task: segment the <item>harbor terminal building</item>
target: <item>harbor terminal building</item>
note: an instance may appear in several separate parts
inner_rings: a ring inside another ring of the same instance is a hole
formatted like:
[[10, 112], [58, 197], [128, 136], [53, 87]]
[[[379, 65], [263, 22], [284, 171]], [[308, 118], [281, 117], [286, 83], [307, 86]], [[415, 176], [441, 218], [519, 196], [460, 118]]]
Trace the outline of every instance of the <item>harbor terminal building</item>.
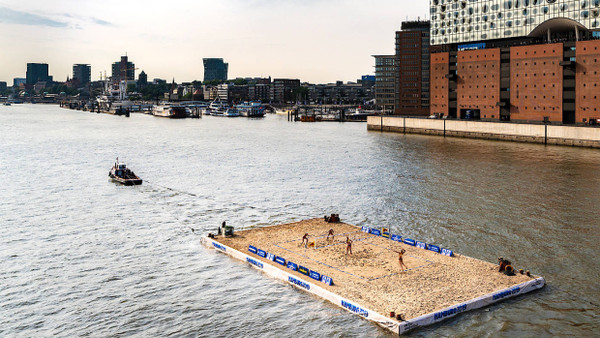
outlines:
[[574, 124], [587, 124], [600, 118], [600, 0], [430, 0], [430, 113], [462, 119], [473, 119]]

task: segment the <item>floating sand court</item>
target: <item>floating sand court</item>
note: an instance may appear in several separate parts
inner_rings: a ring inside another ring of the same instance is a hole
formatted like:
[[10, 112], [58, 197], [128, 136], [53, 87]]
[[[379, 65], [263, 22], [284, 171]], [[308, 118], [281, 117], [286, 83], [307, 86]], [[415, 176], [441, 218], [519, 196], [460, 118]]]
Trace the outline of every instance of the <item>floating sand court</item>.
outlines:
[[[246, 262], [270, 276], [284, 281], [327, 300], [351, 312], [400, 334], [418, 327], [432, 324], [466, 311], [478, 308], [543, 287], [545, 283], [543, 277], [529, 276], [518, 273], [512, 277], [498, 271], [498, 265], [454, 253], [442, 247], [403, 237], [399, 234], [390, 234], [386, 228], [358, 227], [340, 222], [328, 223], [322, 218], [235, 232], [232, 237], [216, 236], [204, 236], [201, 241], [207, 246]], [[402, 261], [407, 267], [402, 270], [399, 263], [399, 253], [403, 249]], [[328, 235], [332, 229], [334, 236]]]

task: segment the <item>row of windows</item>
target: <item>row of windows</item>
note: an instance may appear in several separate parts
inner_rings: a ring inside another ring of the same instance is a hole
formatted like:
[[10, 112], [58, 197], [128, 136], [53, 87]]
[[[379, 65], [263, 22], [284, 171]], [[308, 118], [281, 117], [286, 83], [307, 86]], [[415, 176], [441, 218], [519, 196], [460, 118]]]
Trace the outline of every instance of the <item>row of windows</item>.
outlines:
[[525, 106], [521, 106], [520, 109], [523, 109], [523, 112], [532, 111], [548, 111], [546, 112], [554, 111], [558, 111], [558, 112], [562, 111], [562, 107], [552, 106], [535, 106], [523, 105]]
[[[459, 70], [463, 70], [467, 69], [467, 65], [460, 64], [462, 65], [459, 66]], [[488, 65], [486, 64], [482, 65], [481, 64], [482, 68], [487, 68]], [[469, 70], [470, 69], [473, 69], [473, 65], [468, 65]], [[475, 69], [479, 69], [479, 66], [481, 66], [477, 64], [476, 66], [475, 64]], [[491, 68], [495, 68], [495, 64], [491, 64], [490, 67]]]
[[[439, 4], [437, 0], [433, 0], [434, 7], [431, 7], [430, 13], [434, 14], [439, 10], [441, 12], [462, 10], [466, 10], [467, 14], [471, 15], [479, 12], [480, 8], [482, 13], [486, 13], [489, 11], [504, 11], [523, 7], [543, 5], [543, 1], [534, 0], [531, 2], [528, 0], [518, 1], [505, 1], [502, 6], [497, 3], [491, 5], [485, 4], [481, 6], [469, 6], [469, 8], [464, 0], [460, 4], [456, 3], [451, 5]], [[564, 12], [570, 8], [575, 10], [578, 9], [585, 9], [592, 6], [599, 7], [600, 5], [600, 0], [593, 0], [589, 2], [587, 0], [583, 0], [578, 4], [576, 0], [569, 8], [569, 5], [565, 3], [560, 4], [559, 9]], [[547, 1], [547, 5], [552, 5], [554, 1]]]
[[[482, 95], [481, 99], [492, 100], [496, 100], [498, 96], [492, 95], [488, 97], [487, 95]], [[462, 95], [463, 100], [464, 99], [466, 98], [471, 99], [476, 98], [474, 99], [478, 99], [481, 97], [478, 95]]]
[[[545, 96], [540, 96], [540, 98], [546, 99], [547, 97], [547, 96], [543, 95]], [[533, 98], [536, 99], [539, 97], [537, 95], [534, 95]], [[528, 99], [528, 96], [526, 95], [524, 95], [524, 99]], [[519, 99], [519, 95], [517, 93], [516, 98], [517, 99]], [[556, 96], [552, 96], [552, 99], [556, 99]], [[550, 99], [550, 96], [549, 97], [548, 95], [548, 99]]]
[[[517, 83], [516, 85], [515, 83], [516, 88], [523, 87], [523, 85], [521, 85]], [[530, 85], [526, 84], [525, 83], [524, 88], [528, 88], [528, 86]], [[535, 84], [534, 83], [533, 88], [537, 88], [537, 84]], [[556, 84], [552, 84], [552, 88], [555, 88]], [[546, 84], [543, 84], [543, 87], [546, 88]], [[548, 87], [550, 87], [550, 84], [548, 84]]]
[[483, 59], [491, 59], [498, 56], [498, 54], [496, 53], [489, 53], [485, 55], [479, 54], [471, 54], [471, 53], [467, 55], [460, 55], [459, 58], [460, 61], [466, 60], [468, 56], [468, 59], [473, 59], [474, 55], [475, 57], [475, 59], [479, 59], [481, 55], [482, 60]]
[[[538, 74], [534, 72], [532, 77], [531, 74], [528, 73], [520, 74], [527, 78], [536, 77], [538, 76]], [[545, 77], [546, 76], [546, 72], [543, 72], [541, 77]], [[519, 73], [515, 73], [515, 77], [519, 78]], [[556, 75], [553, 71], [552, 76], [556, 76]], [[550, 73], [548, 73], [548, 76], [550, 76]], [[517, 87], [519, 86], [517, 83]], [[527, 86], [526, 84], [525, 86]]]
[[[488, 89], [488, 85], [482, 85], [482, 89]], [[490, 84], [489, 89], [493, 89], [497, 87], [493, 85], [491, 85]], [[467, 85], [461, 85], [461, 89], [465, 89], [465, 86]], [[471, 85], [468, 86], [469, 89], [473, 89], [473, 86]], [[478, 85], [476, 85], [475, 88], [478, 89], [481, 87]]]

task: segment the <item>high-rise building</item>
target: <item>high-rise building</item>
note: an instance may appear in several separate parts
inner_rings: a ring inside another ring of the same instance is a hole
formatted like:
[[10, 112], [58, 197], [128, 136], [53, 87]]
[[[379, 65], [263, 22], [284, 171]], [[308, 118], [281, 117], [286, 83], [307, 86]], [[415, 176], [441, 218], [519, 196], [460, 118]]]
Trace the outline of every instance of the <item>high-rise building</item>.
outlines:
[[598, 94], [600, 66], [600, 43], [598, 39], [600, 27], [600, 0], [589, 1], [585, 0], [486, 0], [464, 1], [430, 0], [431, 22], [431, 112], [449, 115], [456, 118], [567, 123], [587, 123], [600, 117], [600, 98]]
[[228, 63], [224, 63], [222, 58], [203, 58], [204, 70], [204, 82], [209, 81], [217, 80], [219, 81], [223, 81], [227, 80], [228, 74]]
[[0, 81], [0, 93], [6, 91], [7, 89], [7, 83], [3, 81]]
[[147, 78], [147, 74], [142, 70], [143, 71], [139, 74], [137, 84], [138, 89], [141, 89], [147, 86], [148, 83]]
[[128, 56], [121, 56], [121, 61], [116, 62], [112, 64], [112, 79], [111, 77], [113, 83], [117, 83], [123, 80], [124, 81], [135, 80], [135, 67], [134, 63], [128, 61]]
[[51, 85], [53, 80], [52, 81], [52, 76], [47, 75], [49, 71], [48, 64], [42, 63], [27, 63], [26, 81], [26, 85], [31, 87], [38, 82], [46, 82], [47, 85]]
[[375, 91], [375, 99], [376, 105], [382, 109], [384, 114], [393, 114], [395, 110], [395, 87], [396, 69], [395, 65], [396, 55], [372, 55], [375, 59], [375, 72], [376, 82], [374, 87]]
[[74, 64], [73, 67], [73, 80], [76, 81], [79, 86], [84, 86], [91, 82], [91, 66], [88, 64]]
[[429, 90], [430, 52], [429, 54], [430, 25], [429, 21], [406, 21], [401, 24], [401, 31], [396, 31], [396, 44], [395, 42], [396, 58], [395, 62], [396, 70], [395, 99], [395, 114], [408, 115], [429, 115]]

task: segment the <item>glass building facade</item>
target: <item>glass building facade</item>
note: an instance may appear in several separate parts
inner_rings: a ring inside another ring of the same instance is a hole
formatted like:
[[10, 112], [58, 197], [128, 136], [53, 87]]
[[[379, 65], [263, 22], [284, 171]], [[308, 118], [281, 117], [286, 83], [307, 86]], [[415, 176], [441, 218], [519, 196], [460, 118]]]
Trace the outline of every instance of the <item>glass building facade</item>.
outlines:
[[540, 25], [551, 19], [561, 18], [566, 22], [571, 21], [572, 26], [580, 26], [589, 30], [600, 29], [600, 0], [443, 0], [430, 0], [431, 24], [431, 45], [439, 45], [529, 36]]

